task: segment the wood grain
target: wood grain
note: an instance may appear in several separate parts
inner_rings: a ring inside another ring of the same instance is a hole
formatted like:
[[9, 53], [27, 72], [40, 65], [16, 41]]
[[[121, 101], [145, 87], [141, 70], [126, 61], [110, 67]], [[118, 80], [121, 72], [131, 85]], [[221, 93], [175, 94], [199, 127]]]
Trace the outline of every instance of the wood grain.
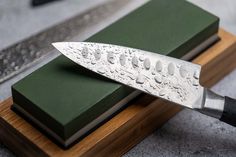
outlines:
[[[148, 95], [144, 94], [131, 102], [129, 106], [103, 125], [68, 150], [64, 150], [56, 145], [45, 136], [16, 114], [10, 110], [10, 106], [12, 103], [12, 99], [10, 98], [5, 101], [1, 104], [0, 115], [0, 140], [19, 156], [42, 156], [61, 157], [94, 156], [96, 153], [96, 156], [119, 156], [123, 154], [139, 142], [154, 130], [159, 127], [181, 110], [181, 107], [172, 104]], [[234, 59], [236, 55], [234, 52], [236, 49], [236, 38], [230, 34], [221, 29], [219, 33], [221, 40], [208, 49], [203, 53], [193, 60], [193, 62], [203, 65], [201, 82], [206, 86], [211, 86], [236, 67], [236, 63]]]

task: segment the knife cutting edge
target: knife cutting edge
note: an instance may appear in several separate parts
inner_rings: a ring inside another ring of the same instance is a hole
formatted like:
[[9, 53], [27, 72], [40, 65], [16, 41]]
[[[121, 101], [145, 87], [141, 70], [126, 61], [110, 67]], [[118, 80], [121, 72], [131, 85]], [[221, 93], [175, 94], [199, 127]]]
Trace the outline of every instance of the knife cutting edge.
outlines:
[[236, 100], [228, 97], [224, 97], [217, 94], [208, 89], [201, 86], [199, 81], [201, 70], [201, 66], [190, 62], [142, 50], [115, 45], [99, 43], [85, 42], [57, 42], [52, 45], [59, 50], [64, 55], [76, 63], [92, 71], [111, 79], [149, 94], [166, 100], [171, 102], [200, 112], [207, 115], [218, 119], [233, 126], [236, 126]]

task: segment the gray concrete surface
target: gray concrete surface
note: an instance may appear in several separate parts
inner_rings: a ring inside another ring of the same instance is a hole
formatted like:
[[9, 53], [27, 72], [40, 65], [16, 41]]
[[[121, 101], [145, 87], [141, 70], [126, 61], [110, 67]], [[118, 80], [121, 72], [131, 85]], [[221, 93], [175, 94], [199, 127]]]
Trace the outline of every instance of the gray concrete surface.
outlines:
[[[145, 156], [149, 157], [160, 156], [177, 156], [175, 157], [184, 156], [230, 156], [236, 156], [236, 129], [220, 122], [219, 121], [196, 112], [191, 111], [186, 109], [177, 114], [177, 115], [166, 123], [162, 128], [158, 129], [130, 151], [124, 155], [125, 157], [138, 156]], [[26, 37], [30, 34], [31, 35], [44, 28], [57, 23], [63, 18], [66, 18], [76, 13], [77, 9], [76, 5], [82, 4], [82, 1], [78, 2], [78, 0], [69, 0], [51, 4], [45, 7], [39, 8], [36, 10], [27, 9], [28, 1], [26, 0], [22, 1], [14, 0], [11, 1], [7, 0], [0, 0], [0, 39], [1, 45], [0, 49], [5, 47]], [[236, 0], [192, 0], [190, 1], [221, 17], [221, 26], [225, 28], [229, 31], [236, 34]], [[236, 80], [235, 82], [236, 74], [236, 70], [213, 87], [213, 90], [221, 94], [231, 96], [236, 98]], [[15, 156], [9, 150], [2, 145], [0, 145], [0, 156], [7, 157]], [[49, 18], [44, 19], [48, 12], [53, 20]], [[106, 25], [104, 23], [94, 27], [100, 27], [100, 29]], [[22, 23], [21, 27], [17, 26], [16, 22]], [[86, 37], [86, 33], [92, 31], [88, 29], [83, 35]], [[96, 2], [91, 0], [87, 1], [91, 3]], [[8, 27], [4, 26], [4, 23], [9, 25]], [[93, 26], [93, 31], [97, 31], [96, 30]], [[47, 23], [44, 25], [40, 22]], [[8, 20], [7, 16], [11, 16]], [[18, 16], [22, 18], [14, 18]], [[6, 91], [8, 95], [10, 91]], [[21, 9], [22, 6], [25, 9]], [[35, 12], [32, 15], [31, 12]], [[31, 21], [28, 19], [34, 19]]]
[[41, 31], [42, 30], [52, 26], [61, 22], [61, 21], [76, 15], [83, 12], [88, 9], [98, 5], [104, 2], [109, 1], [107, 0], [65, 0], [58, 2], [49, 3], [49, 4], [34, 8], [30, 7], [31, 0], [0, 0], [0, 27], [1, 37], [0, 35], [1, 40], [0, 49], [2, 49], [14, 43], [24, 39]]

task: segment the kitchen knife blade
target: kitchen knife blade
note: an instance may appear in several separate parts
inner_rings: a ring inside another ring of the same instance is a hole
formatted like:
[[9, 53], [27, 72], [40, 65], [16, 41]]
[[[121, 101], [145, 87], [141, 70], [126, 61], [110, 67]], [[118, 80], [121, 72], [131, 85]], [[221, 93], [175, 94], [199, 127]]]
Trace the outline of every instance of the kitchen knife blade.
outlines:
[[236, 126], [236, 100], [226, 97], [221, 96], [201, 86], [199, 81], [201, 70], [201, 66], [193, 63], [178, 59], [138, 49], [115, 45], [99, 43], [85, 42], [57, 42], [52, 45], [59, 50], [64, 55], [76, 63], [92, 71], [118, 82], [154, 96], [191, 109], [196, 110], [202, 113], [219, 119], [231, 125]]

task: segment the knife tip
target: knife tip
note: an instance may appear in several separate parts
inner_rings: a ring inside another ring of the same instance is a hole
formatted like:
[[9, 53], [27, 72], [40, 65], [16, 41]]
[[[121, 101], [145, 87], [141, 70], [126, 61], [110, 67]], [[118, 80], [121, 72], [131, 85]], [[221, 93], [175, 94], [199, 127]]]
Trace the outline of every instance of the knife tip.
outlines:
[[60, 42], [53, 42], [55, 43], [50, 43], [56, 48], [62, 43]]
[[55, 48], [61, 52], [62, 52], [63, 48], [65, 47], [65, 43], [63, 42], [55, 42], [50, 44], [54, 45], [52, 46]]

